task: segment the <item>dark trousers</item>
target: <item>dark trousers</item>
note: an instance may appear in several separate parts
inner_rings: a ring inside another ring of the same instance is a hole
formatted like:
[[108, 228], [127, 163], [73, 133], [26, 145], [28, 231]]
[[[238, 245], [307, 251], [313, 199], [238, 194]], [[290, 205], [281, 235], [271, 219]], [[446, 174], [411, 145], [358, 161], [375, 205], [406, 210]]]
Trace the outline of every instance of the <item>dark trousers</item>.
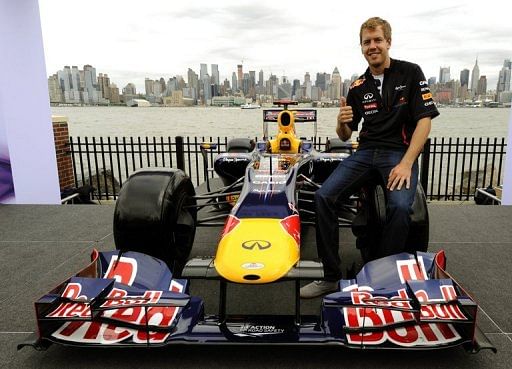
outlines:
[[[387, 184], [389, 173], [401, 160], [404, 154], [400, 151], [377, 149], [365, 149], [358, 151], [343, 161], [338, 166], [315, 194], [316, 218], [316, 238], [318, 254], [324, 264], [324, 276], [326, 280], [333, 281], [339, 280], [342, 276], [341, 261], [339, 254], [339, 234], [337, 210], [336, 202], [346, 199], [360, 188], [361, 183], [370, 172], [376, 170], [382, 177], [383, 183]], [[412, 168], [410, 187], [407, 191], [404, 184], [401, 190], [386, 191], [387, 205], [387, 219], [383, 232], [379, 255], [381, 257], [399, 253], [404, 251], [410, 223], [410, 216], [415, 195], [418, 178], [418, 166], [416, 161]]]

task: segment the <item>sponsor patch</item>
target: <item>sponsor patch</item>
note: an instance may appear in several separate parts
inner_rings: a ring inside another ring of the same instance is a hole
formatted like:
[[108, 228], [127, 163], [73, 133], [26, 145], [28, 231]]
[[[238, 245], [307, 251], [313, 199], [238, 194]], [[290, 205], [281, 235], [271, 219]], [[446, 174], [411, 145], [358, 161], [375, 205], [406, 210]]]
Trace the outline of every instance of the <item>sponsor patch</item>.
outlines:
[[429, 93], [422, 94], [422, 99], [424, 100], [428, 100], [432, 98], [432, 93], [429, 92]]
[[423, 80], [419, 82], [419, 85], [422, 86], [428, 85], [428, 82], [425, 80]]
[[395, 91], [400, 91], [406, 88], [406, 85], [398, 85], [400, 86], [395, 86]]
[[354, 81], [350, 87], [350, 89], [354, 88], [359, 86], [365, 82], [365, 81], [364, 77], [363, 79], [358, 79]]
[[378, 108], [377, 107], [377, 103], [371, 103], [369, 104], [365, 104], [364, 107], [365, 110], [374, 109]]

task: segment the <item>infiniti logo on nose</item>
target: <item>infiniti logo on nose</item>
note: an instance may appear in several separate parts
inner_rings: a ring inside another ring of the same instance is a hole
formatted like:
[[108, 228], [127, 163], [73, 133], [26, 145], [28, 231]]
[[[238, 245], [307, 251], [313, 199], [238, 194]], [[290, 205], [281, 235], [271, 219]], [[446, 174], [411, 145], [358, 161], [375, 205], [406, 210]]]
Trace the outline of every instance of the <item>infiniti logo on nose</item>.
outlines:
[[242, 243], [242, 247], [249, 250], [253, 250], [256, 246], [259, 250], [262, 250], [267, 249], [271, 247], [271, 243], [265, 240], [250, 240]]
[[364, 99], [367, 100], [373, 98], [373, 93], [368, 93], [364, 95]]

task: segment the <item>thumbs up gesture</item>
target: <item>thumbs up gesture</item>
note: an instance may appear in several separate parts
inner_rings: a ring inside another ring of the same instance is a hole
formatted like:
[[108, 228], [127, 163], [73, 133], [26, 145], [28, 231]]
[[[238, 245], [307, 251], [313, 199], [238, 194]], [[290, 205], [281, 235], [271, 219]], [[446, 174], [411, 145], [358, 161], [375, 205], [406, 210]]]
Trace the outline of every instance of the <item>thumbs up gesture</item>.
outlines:
[[352, 122], [353, 116], [352, 106], [347, 105], [346, 98], [341, 96], [340, 101], [340, 111], [338, 115], [337, 120], [338, 124], [347, 124], [351, 122]]

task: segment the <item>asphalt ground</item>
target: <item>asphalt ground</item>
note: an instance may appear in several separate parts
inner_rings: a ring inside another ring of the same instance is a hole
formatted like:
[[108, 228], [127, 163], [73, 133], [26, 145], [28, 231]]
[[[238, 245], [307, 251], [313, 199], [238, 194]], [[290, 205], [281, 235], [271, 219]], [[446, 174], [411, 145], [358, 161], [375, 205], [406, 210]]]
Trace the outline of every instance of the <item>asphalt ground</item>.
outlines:
[[[430, 251], [445, 249], [448, 260], [448, 271], [473, 294], [480, 306], [479, 325], [498, 349], [497, 355], [487, 350], [475, 355], [466, 353], [462, 348], [426, 351], [351, 350], [336, 346], [235, 346], [179, 345], [150, 349], [98, 349], [74, 348], [52, 345], [47, 351], [39, 352], [27, 347], [18, 352], [15, 346], [34, 330], [36, 325], [33, 308], [34, 301], [87, 263], [92, 249], [109, 250], [114, 248], [112, 232], [113, 205], [68, 205], [64, 206], [0, 205], [0, 368], [210, 368], [369, 368], [512, 368], [512, 321], [510, 314], [512, 303], [512, 222], [512, 207], [429, 204], [431, 226], [430, 239]], [[274, 313], [293, 312], [293, 287], [289, 282], [265, 286], [228, 286], [228, 313]], [[204, 297], [207, 313], [216, 313], [218, 306], [216, 281], [192, 281], [191, 294]], [[192, 255], [213, 255], [219, 229], [200, 228]], [[349, 230], [342, 230], [342, 256], [347, 266], [361, 263]], [[302, 253], [304, 259], [315, 258], [314, 229], [304, 229], [305, 244]], [[320, 298], [303, 302], [302, 312], [306, 314], [318, 313], [320, 304]]]

